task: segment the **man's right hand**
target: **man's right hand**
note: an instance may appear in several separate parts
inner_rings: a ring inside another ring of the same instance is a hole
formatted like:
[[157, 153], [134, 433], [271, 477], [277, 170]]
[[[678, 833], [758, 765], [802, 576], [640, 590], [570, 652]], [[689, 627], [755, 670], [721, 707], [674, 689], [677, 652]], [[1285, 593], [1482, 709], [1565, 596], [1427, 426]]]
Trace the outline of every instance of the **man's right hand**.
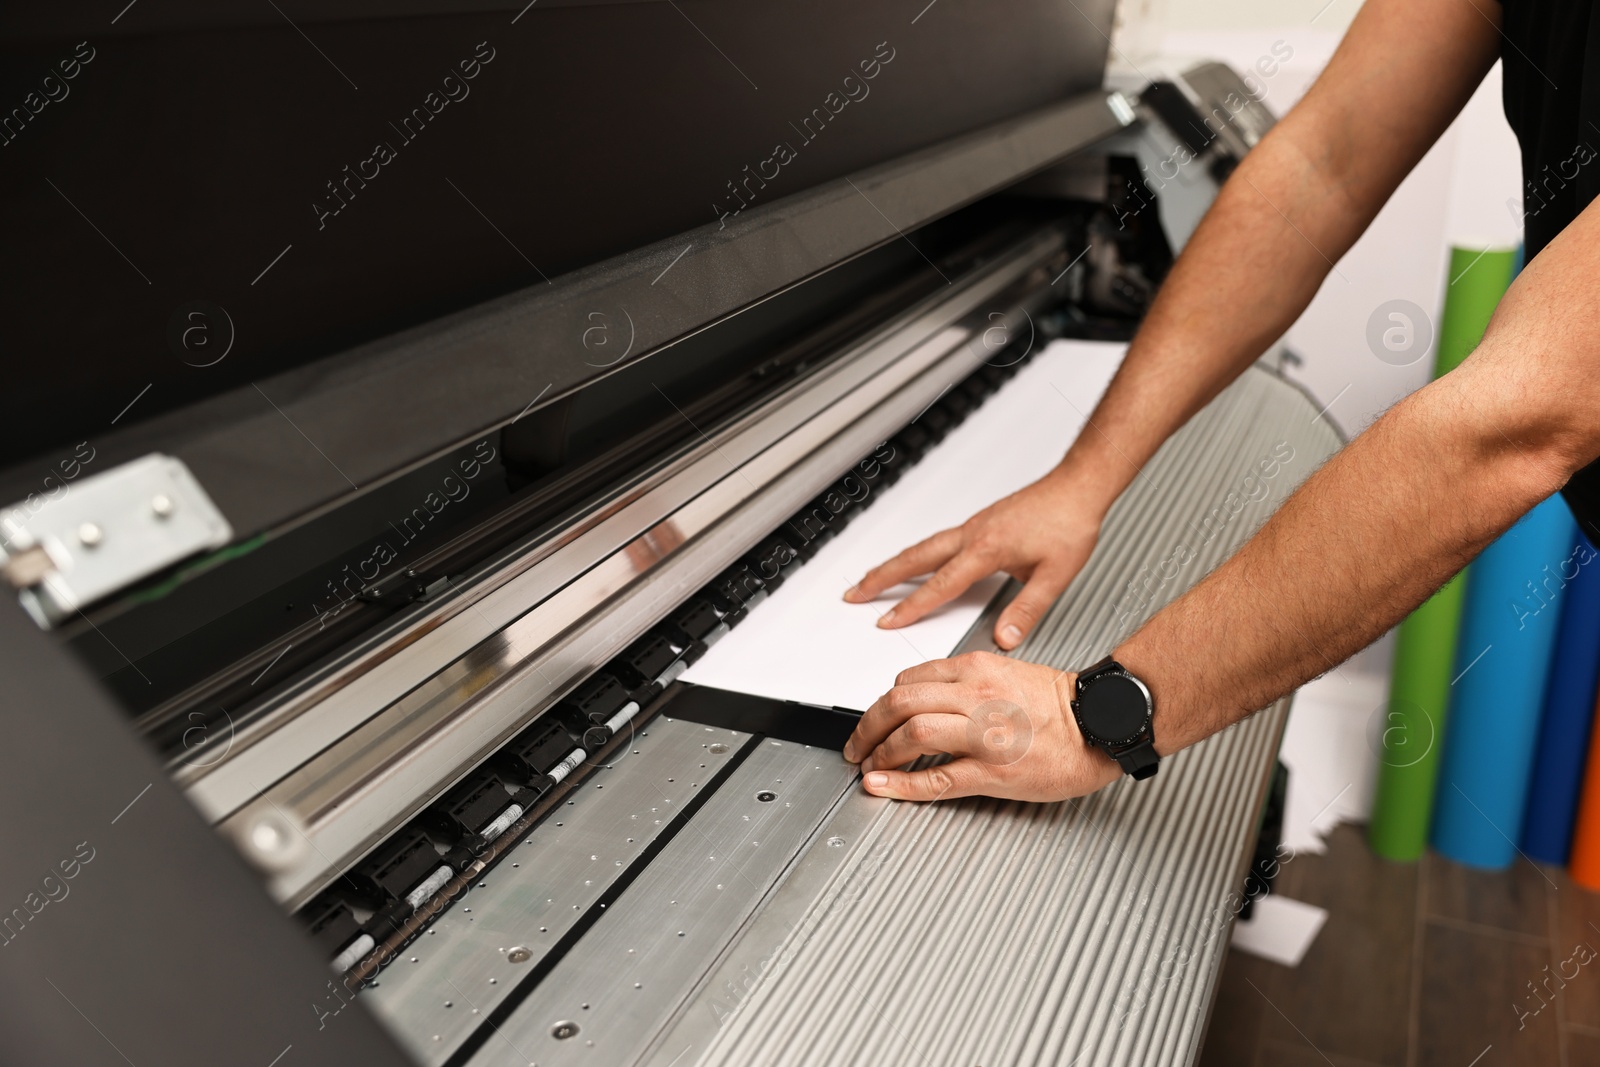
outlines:
[[1108, 505], [1064, 468], [1057, 468], [1045, 477], [975, 514], [959, 527], [943, 531], [911, 547], [871, 571], [844, 595], [847, 602], [864, 603], [909, 579], [932, 573], [918, 589], [879, 617], [880, 628], [899, 628], [915, 622], [992, 573], [1004, 572], [1026, 584], [1002, 613], [995, 627], [995, 642], [1007, 651], [1019, 644], [1084, 565], [1094, 546]]

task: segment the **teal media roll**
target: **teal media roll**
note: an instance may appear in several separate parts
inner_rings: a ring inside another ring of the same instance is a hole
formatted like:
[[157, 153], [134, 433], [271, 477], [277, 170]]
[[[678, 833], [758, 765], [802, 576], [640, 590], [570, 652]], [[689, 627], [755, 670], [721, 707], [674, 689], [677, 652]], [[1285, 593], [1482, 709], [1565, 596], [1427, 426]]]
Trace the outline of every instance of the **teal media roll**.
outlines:
[[1558, 496], [1540, 503], [1491, 545], [1473, 562], [1456, 654], [1456, 675], [1452, 683], [1450, 728], [1444, 739], [1431, 839], [1436, 852], [1462, 863], [1483, 868], [1507, 868], [1517, 854], [1516, 839], [1521, 832], [1552, 658], [1558, 633], [1566, 582], [1559, 577], [1561, 564], [1570, 556], [1577, 534], [1569, 509]]

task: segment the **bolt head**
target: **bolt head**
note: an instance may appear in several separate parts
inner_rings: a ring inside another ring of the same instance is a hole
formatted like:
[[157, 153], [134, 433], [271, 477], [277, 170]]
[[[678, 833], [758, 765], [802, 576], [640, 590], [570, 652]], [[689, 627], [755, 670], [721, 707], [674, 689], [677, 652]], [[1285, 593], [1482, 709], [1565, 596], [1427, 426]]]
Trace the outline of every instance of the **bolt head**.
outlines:
[[250, 840], [253, 846], [260, 851], [266, 853], [275, 853], [281, 851], [285, 846], [287, 840], [282, 828], [274, 821], [266, 819], [260, 821], [252, 828]]

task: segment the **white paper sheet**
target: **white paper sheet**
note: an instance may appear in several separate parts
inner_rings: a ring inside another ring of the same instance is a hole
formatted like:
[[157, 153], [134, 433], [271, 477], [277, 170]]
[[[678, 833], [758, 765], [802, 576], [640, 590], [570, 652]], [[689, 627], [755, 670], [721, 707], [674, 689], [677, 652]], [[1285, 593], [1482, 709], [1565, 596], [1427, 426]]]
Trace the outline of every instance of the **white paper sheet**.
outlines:
[[1328, 912], [1323, 908], [1273, 894], [1255, 901], [1250, 922], [1235, 922], [1231, 946], [1289, 967], [1298, 966], [1328, 917]]
[[1005, 580], [997, 575], [974, 586], [967, 594], [908, 628], [878, 630], [876, 618], [914, 588], [909, 584], [887, 591], [873, 604], [846, 604], [842, 594], [871, 568], [937, 531], [960, 524], [976, 511], [1048, 473], [1074, 439], [1120, 363], [1126, 347], [1120, 343], [1057, 341], [1040, 353], [807, 562], [739, 626], [682, 676], [686, 681], [773, 698], [863, 710], [889, 688], [899, 670], [949, 654]]

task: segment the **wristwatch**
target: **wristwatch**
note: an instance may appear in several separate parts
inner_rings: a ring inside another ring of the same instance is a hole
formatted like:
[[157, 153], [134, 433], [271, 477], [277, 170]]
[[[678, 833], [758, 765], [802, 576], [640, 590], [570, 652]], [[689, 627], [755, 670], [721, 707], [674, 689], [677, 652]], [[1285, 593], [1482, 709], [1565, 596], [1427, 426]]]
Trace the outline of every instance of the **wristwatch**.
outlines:
[[1153, 700], [1146, 685], [1109, 656], [1078, 674], [1075, 696], [1071, 703], [1072, 711], [1086, 743], [1096, 746], [1120, 764], [1126, 773], [1138, 781], [1157, 774], [1159, 757], [1155, 750], [1152, 724]]

